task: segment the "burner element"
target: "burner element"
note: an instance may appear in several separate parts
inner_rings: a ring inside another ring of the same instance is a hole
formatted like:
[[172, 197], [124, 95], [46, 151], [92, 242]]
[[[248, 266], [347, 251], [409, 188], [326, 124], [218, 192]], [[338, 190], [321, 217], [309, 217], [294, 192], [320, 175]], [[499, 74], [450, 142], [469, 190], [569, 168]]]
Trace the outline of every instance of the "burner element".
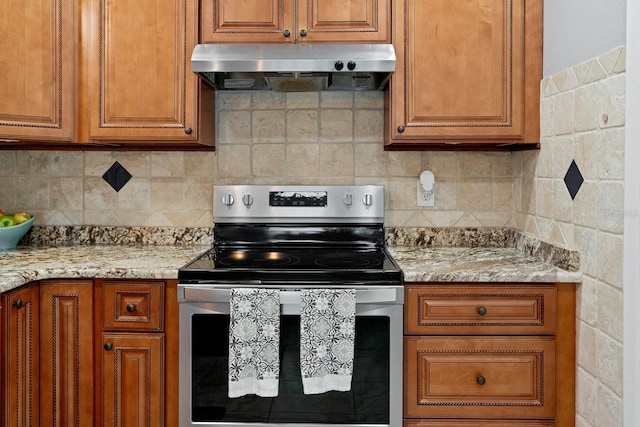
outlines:
[[291, 266], [297, 264], [300, 260], [298, 257], [278, 251], [262, 251], [240, 250], [231, 250], [233, 251], [221, 253], [216, 255], [216, 265], [229, 267], [244, 268], [269, 267], [276, 267]]
[[377, 267], [380, 263], [380, 258], [378, 257], [373, 258], [361, 253], [356, 254], [341, 252], [336, 252], [329, 255], [325, 255], [316, 259], [315, 264], [321, 267], [328, 268], [340, 268], [347, 269], [354, 268]]

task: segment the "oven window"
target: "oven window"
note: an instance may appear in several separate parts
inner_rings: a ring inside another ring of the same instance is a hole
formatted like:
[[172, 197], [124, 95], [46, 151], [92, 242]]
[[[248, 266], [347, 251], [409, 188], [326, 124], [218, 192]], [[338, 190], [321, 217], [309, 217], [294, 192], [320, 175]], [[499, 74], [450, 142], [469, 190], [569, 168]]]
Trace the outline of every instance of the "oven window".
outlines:
[[389, 424], [389, 345], [390, 333], [389, 318], [384, 316], [357, 316], [353, 378], [351, 391], [307, 395], [303, 393], [299, 362], [299, 316], [281, 316], [279, 393], [277, 397], [266, 398], [249, 395], [237, 398], [228, 398], [228, 337], [229, 315], [197, 314], [192, 316], [192, 421], [209, 422], [224, 422], [357, 424]]

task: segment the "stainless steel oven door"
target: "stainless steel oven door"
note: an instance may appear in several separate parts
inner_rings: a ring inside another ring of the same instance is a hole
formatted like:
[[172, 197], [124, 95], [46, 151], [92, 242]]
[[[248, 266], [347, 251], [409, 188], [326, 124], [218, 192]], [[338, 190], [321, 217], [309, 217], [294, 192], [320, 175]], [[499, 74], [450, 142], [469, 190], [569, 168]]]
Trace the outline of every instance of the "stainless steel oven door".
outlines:
[[281, 426], [326, 427], [402, 427], [402, 382], [403, 286], [353, 286], [356, 290], [356, 335], [352, 392], [330, 392], [317, 395], [303, 395], [301, 383], [298, 387], [291, 378], [299, 375], [299, 338], [300, 288], [280, 287], [281, 313], [281, 353], [280, 392], [277, 398], [260, 398], [252, 395], [233, 399], [227, 397], [229, 297], [230, 287], [217, 285], [200, 285], [179, 284], [178, 291], [180, 318], [180, 379], [179, 400], [180, 426], [237, 427]]

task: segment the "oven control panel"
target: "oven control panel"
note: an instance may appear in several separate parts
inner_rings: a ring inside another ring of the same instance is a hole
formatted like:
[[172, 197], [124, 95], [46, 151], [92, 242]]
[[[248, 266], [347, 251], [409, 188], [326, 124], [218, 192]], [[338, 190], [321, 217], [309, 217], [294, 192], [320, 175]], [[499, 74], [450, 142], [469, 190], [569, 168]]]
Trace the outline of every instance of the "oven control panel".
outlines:
[[368, 185], [340, 186], [278, 186], [256, 185], [222, 185], [213, 187], [213, 210], [214, 222], [258, 222], [331, 223], [347, 222], [382, 223], [384, 215], [384, 186]]

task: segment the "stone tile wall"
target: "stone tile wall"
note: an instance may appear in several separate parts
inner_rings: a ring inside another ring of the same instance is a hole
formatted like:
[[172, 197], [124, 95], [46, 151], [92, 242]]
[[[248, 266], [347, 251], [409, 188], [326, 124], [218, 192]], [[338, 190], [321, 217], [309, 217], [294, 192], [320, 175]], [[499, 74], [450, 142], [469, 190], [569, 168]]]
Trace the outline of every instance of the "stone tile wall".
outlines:
[[[622, 279], [624, 196], [625, 48], [619, 48], [542, 80], [541, 88], [541, 148], [539, 152], [518, 152], [515, 162], [521, 170], [521, 175], [515, 179], [515, 213], [517, 228], [544, 241], [578, 251], [581, 255], [581, 265], [584, 281], [579, 288], [577, 330], [577, 426], [622, 426], [622, 364], [623, 300]], [[584, 180], [573, 201], [564, 180], [573, 160], [578, 167]]]
[[[385, 186], [386, 222], [388, 226], [481, 226], [514, 227], [513, 199], [514, 165], [514, 154], [507, 153], [384, 152], [383, 147], [383, 94], [379, 92], [278, 93], [274, 92], [218, 92], [217, 97], [217, 152], [90, 152], [0, 151], [0, 210], [28, 210], [37, 215], [36, 224], [50, 225], [211, 226], [212, 188], [213, 183], [228, 184], [380, 184]], [[418, 176], [422, 170], [432, 170], [436, 178], [436, 205], [432, 208], [417, 207], [416, 190]], [[133, 176], [119, 191], [115, 191], [101, 177], [117, 161]]]

